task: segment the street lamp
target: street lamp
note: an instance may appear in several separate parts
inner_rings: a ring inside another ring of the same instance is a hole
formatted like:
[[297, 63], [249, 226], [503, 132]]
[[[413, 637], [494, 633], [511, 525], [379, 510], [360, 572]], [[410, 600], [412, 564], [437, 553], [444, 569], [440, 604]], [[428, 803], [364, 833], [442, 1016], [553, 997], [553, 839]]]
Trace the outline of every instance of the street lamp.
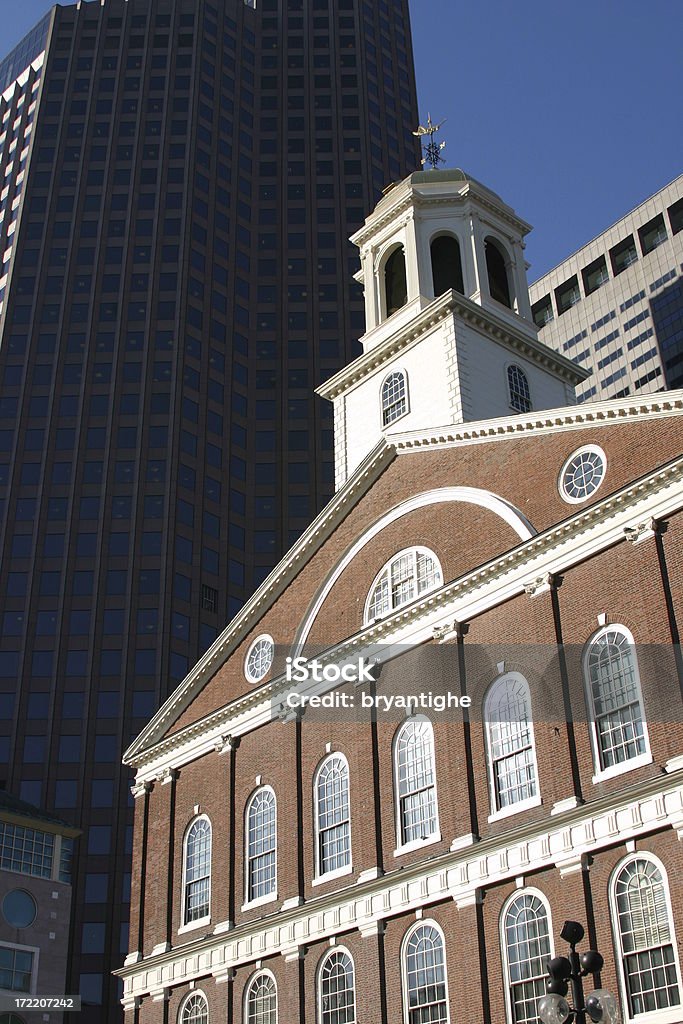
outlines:
[[[577, 954], [576, 945], [584, 938], [584, 928], [579, 922], [565, 921], [560, 937], [570, 945], [569, 957], [562, 956], [551, 959], [547, 967], [546, 995], [540, 999], [538, 1007], [539, 1015], [544, 1024], [585, 1024], [589, 1021], [595, 1024], [620, 1024], [621, 1018], [617, 999], [606, 989], [595, 989], [584, 1001], [583, 976], [600, 972], [605, 961], [598, 951], [590, 950]], [[566, 999], [570, 982], [573, 1006]]]

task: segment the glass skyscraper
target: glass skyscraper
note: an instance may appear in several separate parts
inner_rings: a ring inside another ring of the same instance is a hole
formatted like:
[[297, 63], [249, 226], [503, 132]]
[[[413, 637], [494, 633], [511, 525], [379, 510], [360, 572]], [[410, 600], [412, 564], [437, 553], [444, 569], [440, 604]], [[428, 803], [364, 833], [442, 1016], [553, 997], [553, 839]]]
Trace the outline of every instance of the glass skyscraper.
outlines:
[[357, 355], [364, 314], [354, 250], [347, 241], [386, 185], [415, 169], [417, 113], [407, 0], [106, 0], [54, 8], [0, 65], [0, 557], [0, 780], [8, 790], [82, 828], [74, 859], [74, 910], [67, 991], [83, 995], [83, 1022], [120, 1019], [116, 983], [109, 975], [126, 953], [132, 803], [120, 753], [333, 492], [332, 410], [313, 396], [313, 387]]

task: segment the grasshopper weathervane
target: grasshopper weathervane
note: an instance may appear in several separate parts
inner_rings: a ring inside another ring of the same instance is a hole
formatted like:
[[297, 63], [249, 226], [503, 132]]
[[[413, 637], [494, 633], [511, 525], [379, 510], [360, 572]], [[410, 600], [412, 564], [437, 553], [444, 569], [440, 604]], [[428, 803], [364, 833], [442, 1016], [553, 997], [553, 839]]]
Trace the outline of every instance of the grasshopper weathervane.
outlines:
[[435, 134], [439, 131], [445, 120], [435, 125], [431, 120], [429, 113], [426, 127], [421, 125], [412, 134], [418, 137], [429, 136], [429, 140], [424, 149], [424, 155], [421, 161], [422, 166], [429, 165], [433, 170], [437, 169], [440, 163], [445, 162], [439, 153], [445, 148], [446, 142], [437, 143], [434, 139]]

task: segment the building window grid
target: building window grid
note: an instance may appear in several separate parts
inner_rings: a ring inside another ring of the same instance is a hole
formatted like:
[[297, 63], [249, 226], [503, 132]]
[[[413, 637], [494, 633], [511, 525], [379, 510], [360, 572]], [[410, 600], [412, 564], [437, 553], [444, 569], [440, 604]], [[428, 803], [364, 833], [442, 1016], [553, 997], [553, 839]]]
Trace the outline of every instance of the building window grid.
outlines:
[[54, 837], [50, 834], [19, 826], [0, 822], [0, 868], [46, 878], [52, 877], [54, 849]]
[[385, 380], [382, 386], [382, 421], [384, 428], [407, 413], [407, 386], [405, 373], [396, 371], [390, 374]]
[[486, 720], [489, 760], [492, 782], [494, 812], [534, 798], [538, 792], [536, 761], [531, 716], [529, 689], [525, 680], [515, 677], [503, 677], [494, 684], [486, 701]]
[[510, 406], [517, 411], [521, 413], [526, 413], [530, 411], [532, 407], [530, 391], [528, 379], [524, 371], [517, 364], [512, 364], [507, 368], [507, 372], [509, 399]]
[[419, 596], [439, 586], [443, 579], [440, 565], [435, 555], [426, 549], [414, 548], [397, 554], [382, 571], [372, 590], [366, 621], [382, 617], [410, 602]]
[[401, 845], [430, 838], [438, 833], [433, 730], [430, 721], [417, 719], [407, 722], [401, 729], [396, 740], [396, 769], [399, 810], [399, 833]]
[[319, 980], [320, 992], [320, 1024], [356, 1024], [355, 985], [353, 960], [345, 950], [336, 950], [327, 956], [321, 967]]
[[0, 989], [19, 992], [29, 993], [31, 990], [34, 956], [31, 951], [10, 946], [0, 945]]
[[196, 993], [191, 995], [183, 1005], [178, 1017], [178, 1024], [208, 1024], [209, 1019], [208, 1014], [208, 1005], [206, 999], [202, 993]]
[[588, 654], [587, 667], [599, 765], [602, 770], [621, 764], [646, 753], [646, 743], [635, 652], [633, 646], [625, 633], [618, 629], [608, 629], [591, 643]]
[[507, 970], [513, 1024], [539, 1024], [538, 1001], [546, 994], [547, 962], [552, 955], [547, 908], [539, 897], [533, 894], [525, 893], [515, 897], [505, 912], [503, 927], [504, 953]]
[[664, 878], [656, 863], [648, 858], [636, 857], [621, 867], [616, 877], [614, 886], [615, 918], [621, 951], [623, 975], [630, 1017], [680, 1005], [680, 978], [674, 948], [674, 939], [670, 916], [667, 888]]
[[270, 974], [263, 973], [256, 976], [250, 983], [247, 995], [247, 1016], [246, 1024], [277, 1024], [277, 991], [275, 982]]
[[432, 925], [426, 924], [418, 927], [411, 934], [406, 944], [404, 956], [407, 1008], [407, 1024], [448, 1024], [448, 1007], [443, 938], [438, 930]]
[[187, 834], [185, 853], [185, 874], [183, 923], [187, 925], [209, 917], [210, 913], [211, 851], [211, 826], [208, 818], [202, 817], [193, 822]]
[[319, 875], [343, 869], [351, 863], [350, 809], [349, 788], [349, 770], [347, 760], [339, 755], [331, 755], [322, 765], [318, 774], [316, 789], [318, 865]]
[[272, 790], [265, 788], [260, 790], [252, 797], [247, 814], [247, 841], [248, 845], [247, 860], [248, 883], [247, 887], [248, 901], [252, 901], [270, 896], [276, 892], [276, 798]]

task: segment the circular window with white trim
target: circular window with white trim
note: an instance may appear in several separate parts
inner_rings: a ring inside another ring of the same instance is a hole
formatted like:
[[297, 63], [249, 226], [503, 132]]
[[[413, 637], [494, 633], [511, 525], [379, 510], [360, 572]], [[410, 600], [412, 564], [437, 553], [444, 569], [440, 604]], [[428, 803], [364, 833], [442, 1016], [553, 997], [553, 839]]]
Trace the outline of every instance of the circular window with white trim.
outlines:
[[566, 461], [561, 471], [559, 481], [559, 490], [562, 498], [569, 503], [581, 503], [593, 495], [601, 485], [605, 477], [607, 462], [604, 451], [596, 445], [587, 445], [573, 453]]
[[274, 642], [272, 637], [266, 633], [255, 639], [248, 650], [245, 661], [245, 676], [249, 682], [255, 684], [265, 678], [272, 665], [274, 657]]

